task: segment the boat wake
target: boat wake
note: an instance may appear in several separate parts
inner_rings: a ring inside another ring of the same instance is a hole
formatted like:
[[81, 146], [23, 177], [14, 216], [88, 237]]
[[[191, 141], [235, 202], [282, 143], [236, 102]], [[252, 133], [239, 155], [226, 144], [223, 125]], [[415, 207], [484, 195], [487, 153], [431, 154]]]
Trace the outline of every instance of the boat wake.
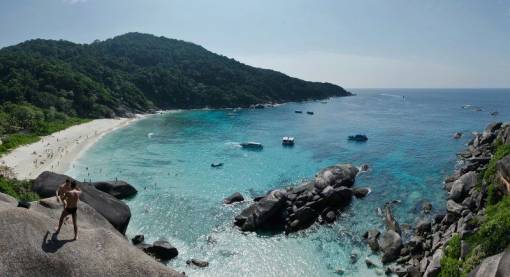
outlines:
[[382, 93], [379, 95], [389, 97], [399, 98], [403, 98], [405, 96], [401, 95], [386, 93]]

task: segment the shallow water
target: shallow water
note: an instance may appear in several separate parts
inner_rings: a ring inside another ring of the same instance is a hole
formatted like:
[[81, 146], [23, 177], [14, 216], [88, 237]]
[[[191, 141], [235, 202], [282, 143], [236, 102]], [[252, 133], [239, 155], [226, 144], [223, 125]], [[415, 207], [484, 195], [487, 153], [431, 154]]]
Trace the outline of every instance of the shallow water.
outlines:
[[[383, 228], [383, 220], [375, 211], [387, 201], [402, 200], [393, 210], [399, 222], [413, 224], [422, 215], [419, 209], [420, 201], [427, 200], [433, 204], [434, 212], [443, 209], [445, 196], [441, 180], [454, 169], [457, 152], [463, 148], [470, 137], [470, 132], [482, 130], [489, 122], [510, 120], [510, 90], [353, 90], [358, 96], [330, 99], [326, 105], [320, 102], [290, 103], [262, 110], [217, 110], [177, 112], [153, 116], [107, 135], [78, 159], [67, 173], [79, 179], [124, 179], [139, 189], [138, 195], [127, 202], [133, 214], [127, 233], [128, 237], [142, 232], [150, 242], [164, 237], [178, 248], [179, 256], [168, 264], [192, 276], [336, 276], [339, 269], [344, 270], [344, 276], [375, 276], [384, 270], [368, 269], [363, 261], [366, 256], [379, 263], [378, 255], [372, 255], [360, 238], [368, 228]], [[250, 199], [271, 189], [288, 186], [312, 177], [319, 169], [338, 163], [369, 164], [371, 170], [357, 177], [356, 186], [369, 186], [373, 191], [364, 199], [354, 201], [332, 226], [316, 226], [289, 236], [243, 233], [232, 226], [233, 218], [248, 202], [231, 206], [222, 205], [222, 199], [237, 190]], [[260, 152], [242, 150], [237, 144], [244, 141], [257, 141], [265, 146]], [[210, 261], [209, 268], [199, 269], [186, 266], [185, 261], [191, 257]], [[369, 138], [367, 143], [347, 142], [347, 135], [365, 133]], [[296, 136], [296, 145], [292, 148], [280, 146], [282, 136]], [[479, 112], [461, 107], [467, 104], [479, 106], [484, 110]], [[452, 133], [461, 131], [465, 134], [461, 140], [452, 140]], [[224, 162], [223, 168], [210, 168], [212, 162]], [[351, 263], [352, 252], [360, 256], [357, 262]], [[496, 118], [488, 114], [493, 111], [500, 111]], [[303, 110], [304, 114], [296, 114], [293, 110]], [[314, 111], [315, 115], [307, 115], [305, 111]]]

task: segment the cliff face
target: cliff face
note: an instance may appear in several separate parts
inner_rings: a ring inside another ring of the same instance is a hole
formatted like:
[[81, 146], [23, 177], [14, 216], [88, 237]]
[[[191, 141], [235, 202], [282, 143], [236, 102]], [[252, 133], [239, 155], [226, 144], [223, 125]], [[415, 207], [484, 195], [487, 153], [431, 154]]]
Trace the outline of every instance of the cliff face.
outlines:
[[475, 133], [466, 150], [458, 154], [460, 165], [453, 175], [445, 179], [444, 186], [448, 193], [448, 199], [442, 214], [425, 214], [418, 222], [413, 232], [409, 238], [402, 237], [403, 242], [389, 259], [387, 253], [390, 249], [386, 249], [384, 241], [377, 241], [377, 236], [367, 236], [370, 247], [376, 252], [380, 247], [384, 254], [383, 262], [392, 264], [387, 269], [387, 273], [394, 273], [400, 276], [484, 276], [510, 276], [510, 252], [507, 248], [510, 244], [510, 174], [510, 124], [491, 123], [482, 133]]
[[72, 241], [73, 234], [71, 222], [64, 225], [58, 237], [53, 235], [56, 226], [62, 209], [61, 205], [56, 203], [55, 197], [33, 202], [30, 209], [16, 207], [18, 202], [11, 197], [0, 193], [0, 260], [0, 271], [2, 276], [167, 276], [182, 276], [181, 274], [161, 264], [132, 245], [101, 215], [87, 204], [80, 201], [78, 209], [79, 236], [76, 241]]

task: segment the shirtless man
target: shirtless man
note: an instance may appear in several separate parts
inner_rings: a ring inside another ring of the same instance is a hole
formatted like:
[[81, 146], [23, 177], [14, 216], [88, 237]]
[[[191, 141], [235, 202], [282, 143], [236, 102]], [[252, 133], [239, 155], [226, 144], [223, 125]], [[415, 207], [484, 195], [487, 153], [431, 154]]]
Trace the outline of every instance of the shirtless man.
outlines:
[[[66, 204], [64, 200], [65, 193], [66, 193], [71, 190], [71, 183], [70, 179], [66, 179], [65, 183], [59, 186], [59, 187], [56, 192], [56, 198], [58, 203], [60, 203], [62, 200], [63, 206], [64, 210], [66, 206]], [[67, 222], [68, 218], [67, 216], [65, 219], [65, 222]]]
[[65, 217], [72, 214], [72, 218], [74, 230], [74, 240], [78, 239], [77, 238], [78, 227], [77, 224], [77, 207], [79, 199], [81, 192], [77, 186], [76, 181], [73, 181], [70, 186], [71, 190], [65, 193], [63, 201], [66, 203], [64, 210], [63, 210], [59, 221], [59, 225], [56, 231], [56, 235], [59, 233]]
[[[71, 183], [70, 179], [66, 179], [65, 183], [59, 186], [59, 187], [56, 192], [57, 202], [61, 203], [59, 202], [62, 200], [63, 202], [65, 193], [71, 190]], [[65, 207], [65, 203], [63, 203], [64, 205]]]

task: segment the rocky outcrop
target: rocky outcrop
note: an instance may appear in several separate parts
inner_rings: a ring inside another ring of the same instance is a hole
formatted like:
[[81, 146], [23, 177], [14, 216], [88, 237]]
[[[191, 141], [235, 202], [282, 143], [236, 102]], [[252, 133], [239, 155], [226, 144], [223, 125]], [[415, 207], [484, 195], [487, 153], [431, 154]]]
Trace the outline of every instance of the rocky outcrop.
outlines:
[[500, 178], [504, 178], [506, 181], [510, 182], [510, 155], [507, 155], [507, 156], [503, 158], [497, 162], [497, 171], [498, 175]]
[[279, 224], [283, 220], [282, 215], [282, 211], [285, 205], [286, 197], [286, 193], [280, 190], [276, 190], [271, 192], [266, 196], [241, 212], [242, 213], [235, 218], [235, 224], [240, 227], [244, 231], [254, 231], [261, 228], [272, 228], [274, 224]]
[[133, 244], [133, 245], [137, 245], [143, 243], [145, 239], [144, 235], [140, 234], [141, 235], [135, 235], [131, 240]]
[[[79, 187], [82, 191], [80, 200], [88, 204], [102, 215], [120, 232], [124, 234], [128, 225], [131, 215], [129, 207], [123, 202], [114, 197], [109, 194], [99, 190], [88, 183], [82, 183], [77, 181]], [[35, 192], [41, 197], [53, 197], [59, 186], [64, 183], [66, 179], [75, 180], [68, 176], [45, 171], [35, 179], [32, 189]]]
[[366, 239], [368, 244], [372, 251], [378, 251], [380, 248], [379, 242], [378, 241], [380, 234], [379, 230], [373, 229], [366, 232], [363, 237]]
[[[120, 276], [182, 276], [181, 274], [159, 263], [129, 243], [121, 233], [113, 227], [104, 217], [88, 204], [80, 202], [78, 208], [79, 222], [79, 235], [76, 241], [71, 240], [73, 236], [72, 224], [64, 225], [59, 235], [55, 236], [52, 232], [57, 226], [62, 207], [54, 198], [32, 202], [30, 209], [17, 208], [11, 201], [0, 201], [0, 232], [2, 236], [0, 243], [0, 271], [2, 276]], [[9, 199], [0, 193], [0, 199]]]
[[241, 202], [244, 201], [244, 197], [238, 192], [236, 192], [231, 195], [225, 198], [224, 200], [224, 204], [232, 204], [237, 202]]
[[188, 265], [193, 265], [199, 267], [206, 267], [210, 264], [206, 261], [204, 261], [196, 259], [190, 259], [192, 260], [187, 260], [186, 263]]
[[370, 188], [363, 187], [361, 188], [354, 188], [353, 191], [355, 197], [359, 198], [363, 198], [369, 194], [370, 192]]
[[477, 176], [476, 172], [472, 171], [469, 172], [463, 175], [458, 179], [454, 181], [449, 192], [449, 198], [453, 200], [458, 203], [461, 203], [472, 188], [476, 185], [477, 181]]
[[157, 240], [159, 241], [155, 241], [152, 245], [148, 245], [147, 247], [143, 247], [142, 250], [146, 253], [154, 257], [159, 260], [163, 261], [167, 261], [174, 258], [178, 256], [178, 250], [167, 241], [161, 240]]
[[471, 277], [499, 277], [510, 276], [510, 249], [508, 249], [503, 252], [493, 256], [491, 256], [483, 260], [481, 264], [471, 272], [468, 276]]
[[395, 219], [393, 215], [391, 209], [391, 207], [388, 203], [385, 207], [385, 222], [388, 230], [394, 231], [395, 232], [400, 235], [401, 235], [401, 231], [400, 227], [398, 223]]
[[314, 180], [297, 186], [285, 189], [273, 190], [245, 209], [236, 217], [234, 223], [244, 231], [255, 231], [261, 229], [283, 229], [287, 233], [294, 232], [308, 227], [318, 220], [322, 222], [332, 222], [336, 217], [337, 211], [351, 202], [353, 195], [353, 190], [349, 187], [353, 186], [358, 169], [352, 165], [346, 164], [340, 164], [323, 169], [317, 173]]
[[124, 199], [132, 197], [136, 195], [137, 194], [137, 190], [131, 185], [124, 181], [106, 181], [102, 182], [93, 182], [92, 185], [97, 189], [108, 194], [109, 194], [118, 199]]
[[394, 231], [393, 230], [389, 230], [383, 235], [382, 240], [380, 247], [383, 253], [382, 260], [383, 263], [386, 263], [391, 262], [397, 259], [400, 253], [400, 251], [402, 247], [402, 240], [400, 235]]
[[[390, 265], [386, 270], [401, 276], [422, 276], [434, 277], [438, 276], [441, 270], [441, 260], [444, 254], [443, 249], [447, 243], [454, 235], [458, 235], [460, 239], [460, 257], [467, 257], [471, 247], [466, 239], [468, 235], [472, 234], [478, 230], [480, 219], [484, 219], [488, 183], [480, 177], [482, 170], [486, 168], [493, 155], [496, 143], [509, 143], [510, 128], [509, 124], [494, 123], [487, 126], [483, 133], [475, 133], [473, 138], [468, 144], [468, 148], [458, 154], [460, 163], [455, 173], [444, 180], [444, 186], [448, 193], [448, 199], [446, 203], [446, 213], [433, 215], [427, 214], [432, 210], [431, 204], [427, 206], [414, 228], [414, 234], [406, 235], [402, 242], [400, 253], [395, 250], [400, 244], [395, 230], [400, 229], [387, 205], [385, 219], [388, 231], [382, 236], [383, 240], [379, 239], [379, 245], [383, 255], [383, 261], [395, 261], [397, 264]], [[471, 272], [470, 276], [510, 276], [510, 254], [508, 250], [503, 253], [486, 259], [478, 268]], [[496, 171], [497, 178], [510, 177], [510, 155], [497, 162]], [[368, 244], [373, 250], [373, 241]]]

